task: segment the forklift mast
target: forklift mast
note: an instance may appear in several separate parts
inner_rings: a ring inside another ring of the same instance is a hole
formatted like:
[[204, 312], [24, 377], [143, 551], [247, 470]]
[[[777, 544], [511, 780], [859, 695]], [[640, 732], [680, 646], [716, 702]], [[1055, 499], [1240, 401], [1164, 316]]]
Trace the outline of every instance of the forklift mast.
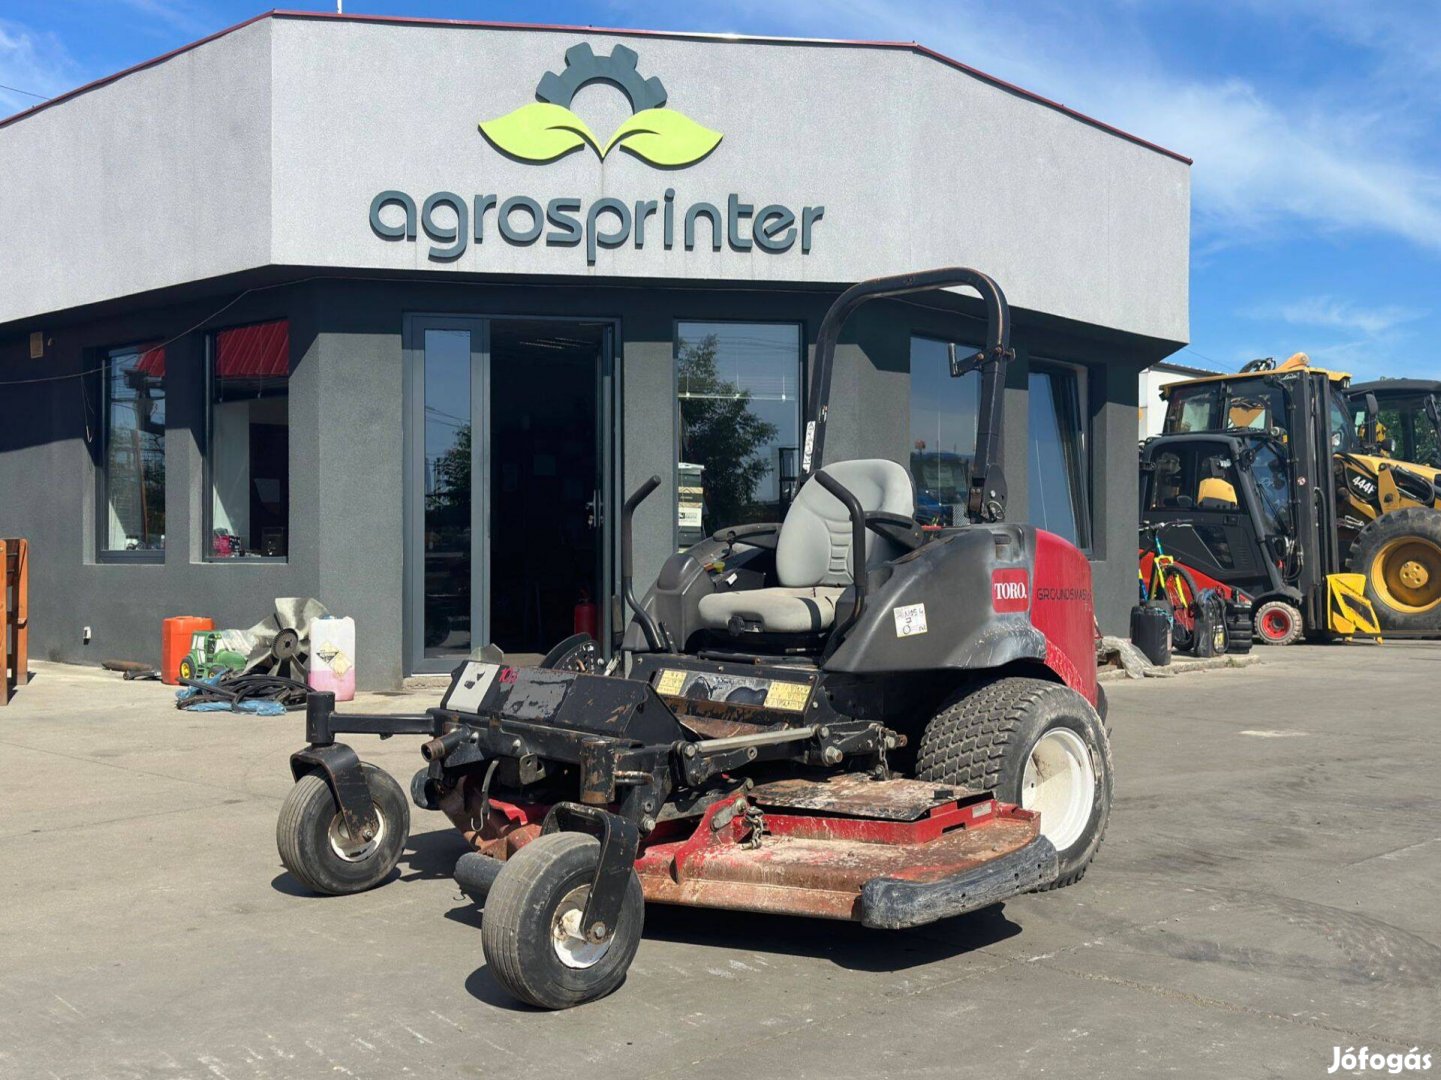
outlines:
[[1010, 346], [1010, 310], [1000, 287], [989, 276], [965, 267], [950, 267], [866, 280], [846, 290], [830, 308], [817, 334], [815, 365], [808, 403], [799, 481], [803, 484], [822, 467], [835, 353], [842, 327], [853, 312], [867, 301], [967, 285], [979, 294], [985, 306], [987, 326], [984, 349], [969, 357], [952, 361], [952, 378], [979, 369], [982, 377], [975, 452], [970, 469], [967, 516], [976, 523], [1003, 521], [1008, 493], [1003, 473], [1003, 403], [1007, 368], [1015, 353]]
[[1337, 509], [1332, 474], [1333, 468], [1331, 386], [1326, 374], [1308, 372], [1288, 380], [1288, 432], [1291, 454], [1293, 511], [1297, 548], [1302, 557], [1297, 584], [1303, 596], [1302, 612], [1308, 626], [1326, 626], [1327, 611], [1326, 575], [1342, 565], [1337, 524]]

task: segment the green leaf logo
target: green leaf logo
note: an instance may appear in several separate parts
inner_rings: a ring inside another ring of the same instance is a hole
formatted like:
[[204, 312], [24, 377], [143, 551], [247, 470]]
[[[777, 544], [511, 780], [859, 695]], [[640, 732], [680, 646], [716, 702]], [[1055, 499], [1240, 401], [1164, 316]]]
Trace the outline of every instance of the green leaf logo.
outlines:
[[700, 125], [679, 111], [666, 108], [652, 108], [635, 113], [619, 127], [601, 152], [602, 158], [617, 146], [654, 165], [672, 168], [694, 164], [711, 153], [723, 138], [722, 134]]
[[537, 101], [524, 106], [496, 119], [479, 123], [480, 132], [498, 149], [514, 158], [539, 163], [553, 161], [585, 145], [590, 145], [603, 157], [598, 141], [583, 120], [566, 107]]
[[543, 101], [523, 106], [497, 119], [481, 122], [478, 129], [494, 147], [513, 158], [536, 163], [550, 162], [589, 144], [602, 160], [616, 146], [651, 164], [663, 168], [676, 168], [696, 163], [711, 153], [724, 136], [699, 124], [677, 110], [660, 107], [641, 110], [623, 122], [604, 147], [581, 118], [565, 107]]

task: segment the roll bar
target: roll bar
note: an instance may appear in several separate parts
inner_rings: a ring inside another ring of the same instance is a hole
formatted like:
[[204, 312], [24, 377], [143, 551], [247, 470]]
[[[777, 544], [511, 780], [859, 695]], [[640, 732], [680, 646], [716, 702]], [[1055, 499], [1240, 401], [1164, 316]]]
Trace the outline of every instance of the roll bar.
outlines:
[[965, 285], [978, 292], [985, 306], [987, 323], [985, 349], [962, 361], [952, 361], [953, 378], [979, 368], [982, 381], [975, 454], [972, 462], [967, 503], [967, 517], [978, 522], [1003, 520], [1007, 493], [1003, 472], [1003, 400], [1007, 367], [1015, 355], [1010, 346], [1010, 310], [1000, 287], [987, 275], [966, 267], [948, 267], [866, 280], [851, 286], [834, 301], [824, 318], [817, 335], [815, 363], [807, 409], [800, 477], [804, 483], [822, 467], [835, 351], [841, 330], [849, 316], [861, 305], [872, 300]]

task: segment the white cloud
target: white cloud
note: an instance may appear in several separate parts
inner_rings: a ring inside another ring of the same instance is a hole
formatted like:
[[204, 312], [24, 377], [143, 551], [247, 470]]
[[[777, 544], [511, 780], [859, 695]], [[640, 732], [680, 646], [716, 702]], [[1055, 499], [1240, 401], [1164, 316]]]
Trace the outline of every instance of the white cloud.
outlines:
[[208, 13], [204, 5], [182, 0], [121, 0], [124, 4], [141, 14], [160, 21], [188, 35], [196, 36], [212, 32], [220, 27]]
[[[1281, 344], [1268, 350], [1277, 354], [1303, 349], [1316, 364], [1352, 372], [1361, 378], [1399, 373], [1396, 364], [1414, 356], [1414, 350], [1408, 344], [1414, 336], [1414, 330], [1405, 328], [1407, 324], [1426, 318], [1429, 311], [1397, 305], [1366, 305], [1329, 295], [1315, 295], [1287, 301], [1257, 306], [1240, 312], [1242, 316], [1262, 322], [1300, 328], [1298, 332], [1289, 332], [1275, 337]], [[1250, 355], [1266, 355], [1262, 351]]]
[[1351, 301], [1328, 296], [1313, 296], [1292, 301], [1270, 309], [1255, 309], [1247, 314], [1257, 318], [1278, 319], [1292, 325], [1343, 330], [1360, 333], [1372, 338], [1385, 334], [1402, 324], [1423, 318], [1428, 312], [1396, 305], [1369, 307], [1358, 305]]
[[[812, 36], [913, 40], [1191, 157], [1197, 247], [1201, 253], [1302, 228], [1323, 232], [1384, 232], [1431, 251], [1441, 251], [1441, 162], [1436, 159], [1434, 124], [1419, 122], [1414, 102], [1428, 95], [1417, 90], [1417, 70], [1441, 79], [1441, 28], [1430, 4], [1348, 5], [1340, 0], [1252, 0], [1257, 32], [1286, 36], [1276, 20], [1299, 21], [1349, 45], [1354, 57], [1345, 70], [1319, 68], [1309, 85], [1262, 89], [1253, 78], [1181, 73], [1158, 53], [1142, 21], [1148, 10], [1128, 0], [1082, 5], [1043, 0], [1020, 7], [997, 0], [800, 0], [781, 6], [738, 0], [709, 10], [708, 22], [728, 30], [763, 22], [780, 31]], [[1170, 26], [1184, 27], [1185, 17], [1208, 17], [1202, 7], [1189, 13], [1183, 3], [1172, 6]], [[668, 19], [657, 4], [623, 4], [631, 13]], [[1404, 48], [1410, 78], [1401, 77], [1394, 57]]]
[[74, 86], [78, 80], [77, 67], [60, 41], [54, 35], [35, 33], [20, 25], [0, 19], [0, 83], [16, 89], [10, 90], [0, 89], [0, 116], [5, 116], [38, 105], [43, 97], [52, 97]]

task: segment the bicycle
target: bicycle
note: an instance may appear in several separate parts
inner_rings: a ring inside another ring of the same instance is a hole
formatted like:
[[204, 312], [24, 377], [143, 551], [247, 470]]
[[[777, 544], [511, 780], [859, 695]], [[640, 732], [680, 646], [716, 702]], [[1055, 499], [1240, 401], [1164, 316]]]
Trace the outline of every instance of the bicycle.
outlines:
[[[1188, 569], [1165, 552], [1160, 535], [1162, 529], [1188, 524], [1182, 520], [1141, 526], [1140, 531], [1143, 538], [1149, 536], [1151, 551], [1141, 548], [1141, 565], [1137, 568], [1142, 603], [1164, 602], [1170, 607], [1172, 618], [1172, 641], [1176, 650], [1187, 651], [1194, 647], [1197, 619], [1200, 613], [1200, 594], [1194, 578]], [[1147, 575], [1146, 556], [1150, 556], [1149, 581]]]

